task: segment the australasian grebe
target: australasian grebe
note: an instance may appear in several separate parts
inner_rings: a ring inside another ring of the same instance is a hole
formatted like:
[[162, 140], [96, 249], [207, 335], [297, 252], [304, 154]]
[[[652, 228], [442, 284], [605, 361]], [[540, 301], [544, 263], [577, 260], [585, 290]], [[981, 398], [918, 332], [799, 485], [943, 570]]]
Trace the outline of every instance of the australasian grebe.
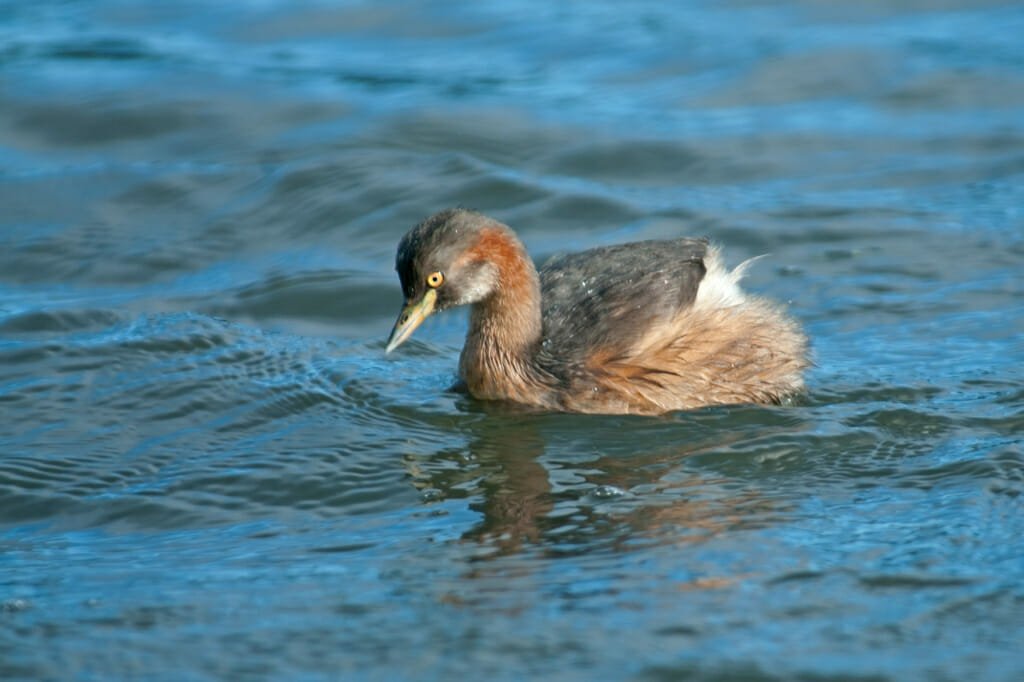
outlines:
[[803, 389], [802, 371], [808, 366], [806, 336], [778, 304], [744, 293], [738, 285], [746, 263], [730, 271], [723, 266], [717, 249], [702, 238], [638, 242], [594, 249], [551, 259], [539, 272], [511, 228], [478, 212], [452, 208], [431, 216], [408, 232], [399, 243], [396, 264], [406, 302], [387, 343], [387, 353], [403, 343], [429, 314], [457, 305], [472, 304], [469, 328], [458, 368], [468, 392], [478, 399], [505, 399], [546, 409], [588, 413], [655, 414], [716, 404], [775, 403]]

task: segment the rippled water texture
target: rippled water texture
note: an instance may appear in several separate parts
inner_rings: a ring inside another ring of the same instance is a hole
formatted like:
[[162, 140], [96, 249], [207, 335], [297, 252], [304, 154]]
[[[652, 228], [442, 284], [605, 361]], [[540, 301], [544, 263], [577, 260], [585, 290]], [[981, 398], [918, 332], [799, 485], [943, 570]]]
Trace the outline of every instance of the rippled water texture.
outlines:
[[[409, 3], [38, 1], [0, 3], [0, 679], [606, 679], [1021, 680], [1024, 672], [1024, 10], [1014, 2], [602, 2]], [[795, 406], [718, 408], [651, 418], [529, 414], [450, 393], [465, 324], [464, 312], [432, 318], [400, 352], [384, 357], [383, 343], [401, 303], [392, 259], [399, 236], [427, 213], [456, 203], [483, 209], [517, 228], [535, 257], [640, 238], [704, 234], [723, 244], [730, 263], [769, 252], [747, 279], [749, 289], [788, 302], [814, 341], [809, 394]]]

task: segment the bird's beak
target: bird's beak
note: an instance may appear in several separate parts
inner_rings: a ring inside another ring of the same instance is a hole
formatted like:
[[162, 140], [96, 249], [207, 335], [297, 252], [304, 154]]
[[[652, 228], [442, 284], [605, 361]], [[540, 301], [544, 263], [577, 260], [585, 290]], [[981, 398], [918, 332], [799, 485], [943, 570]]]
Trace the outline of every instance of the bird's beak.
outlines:
[[389, 337], [385, 352], [389, 353], [403, 343], [413, 332], [433, 311], [436, 303], [437, 293], [435, 289], [428, 289], [420, 300], [407, 304], [402, 310]]

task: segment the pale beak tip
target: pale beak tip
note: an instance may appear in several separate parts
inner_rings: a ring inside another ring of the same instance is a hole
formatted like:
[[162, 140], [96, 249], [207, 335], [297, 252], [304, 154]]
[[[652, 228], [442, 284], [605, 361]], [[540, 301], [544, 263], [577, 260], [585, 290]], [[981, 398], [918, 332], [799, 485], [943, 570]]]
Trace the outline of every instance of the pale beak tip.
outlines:
[[388, 354], [407, 340], [418, 326], [433, 312], [437, 294], [432, 288], [426, 292], [420, 300], [405, 305], [388, 339], [385, 349], [385, 354]]

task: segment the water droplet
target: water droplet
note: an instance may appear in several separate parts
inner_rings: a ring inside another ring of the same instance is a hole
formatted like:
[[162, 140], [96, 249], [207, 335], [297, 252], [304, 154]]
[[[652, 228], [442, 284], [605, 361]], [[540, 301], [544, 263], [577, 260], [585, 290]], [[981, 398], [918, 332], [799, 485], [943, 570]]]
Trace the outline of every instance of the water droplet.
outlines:
[[421, 492], [421, 500], [428, 503], [442, 500], [445, 496], [441, 490], [434, 488], [429, 488]]
[[625, 491], [615, 486], [607, 485], [601, 485], [594, 489], [593, 496], [600, 499], [611, 499], [627, 495]]

